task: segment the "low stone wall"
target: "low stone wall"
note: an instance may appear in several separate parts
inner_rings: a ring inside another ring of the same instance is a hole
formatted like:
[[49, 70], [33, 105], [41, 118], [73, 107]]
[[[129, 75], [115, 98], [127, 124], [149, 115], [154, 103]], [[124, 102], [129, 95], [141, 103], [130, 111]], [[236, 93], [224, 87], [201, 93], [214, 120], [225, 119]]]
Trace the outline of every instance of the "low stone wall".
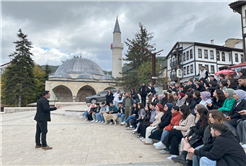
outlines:
[[65, 116], [72, 117], [76, 117], [77, 118], [82, 115], [85, 111], [81, 110], [65, 110]]
[[4, 107], [4, 113], [13, 113], [18, 112], [31, 111], [35, 111], [36, 113], [36, 107]]
[[82, 106], [86, 106], [86, 103], [84, 102], [55, 102], [55, 106], [63, 106], [61, 107], [70, 106], [77, 106], [81, 105]]

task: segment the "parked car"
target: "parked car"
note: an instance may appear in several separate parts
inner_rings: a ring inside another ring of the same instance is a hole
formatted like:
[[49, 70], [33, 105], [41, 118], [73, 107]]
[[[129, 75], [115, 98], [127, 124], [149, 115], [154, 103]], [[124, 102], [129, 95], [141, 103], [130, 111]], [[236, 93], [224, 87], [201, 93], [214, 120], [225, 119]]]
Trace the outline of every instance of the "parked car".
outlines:
[[[106, 95], [108, 90], [105, 90], [98, 93], [98, 94], [86, 97], [86, 103], [94, 103], [106, 101]], [[117, 89], [111, 89], [111, 91], [114, 95], [116, 93]]]

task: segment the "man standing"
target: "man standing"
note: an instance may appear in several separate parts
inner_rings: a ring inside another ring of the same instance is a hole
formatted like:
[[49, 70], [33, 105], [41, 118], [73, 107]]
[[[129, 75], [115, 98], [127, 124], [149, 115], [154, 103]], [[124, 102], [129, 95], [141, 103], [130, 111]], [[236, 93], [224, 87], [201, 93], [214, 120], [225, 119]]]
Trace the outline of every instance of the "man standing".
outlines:
[[202, 66], [200, 72], [198, 76], [199, 76], [199, 79], [203, 78], [207, 79], [208, 77], [208, 71], [206, 71], [204, 66]]
[[148, 88], [144, 82], [140, 88], [139, 87], [139, 92], [141, 96], [141, 103], [145, 104], [144, 105], [145, 108], [146, 102], [146, 98], [148, 90]]
[[[132, 98], [130, 98], [128, 92], [127, 94], [126, 92], [125, 97], [123, 100], [123, 107], [125, 110], [125, 119], [126, 119], [130, 116], [132, 107], [133, 107], [133, 104], [134, 102]], [[128, 127], [130, 126], [128, 121], [128, 124], [125, 126]]]
[[[62, 106], [53, 107], [55, 108], [50, 108], [49, 103], [50, 94], [49, 91], [44, 91], [41, 98], [38, 100], [37, 105], [37, 111], [34, 120], [38, 121], [37, 122], [36, 129], [36, 144], [35, 148], [41, 148], [47, 150], [52, 149], [52, 147], [48, 146], [46, 142], [46, 135], [48, 131], [47, 128], [47, 122], [50, 121], [51, 121], [50, 115], [50, 111], [53, 111], [58, 109]], [[40, 144], [40, 135], [42, 132], [42, 136], [41, 138], [42, 144]]]
[[148, 102], [151, 103], [152, 101], [153, 96], [156, 94], [155, 88], [153, 87], [152, 83], [150, 83], [148, 89], [149, 94], [148, 95]]

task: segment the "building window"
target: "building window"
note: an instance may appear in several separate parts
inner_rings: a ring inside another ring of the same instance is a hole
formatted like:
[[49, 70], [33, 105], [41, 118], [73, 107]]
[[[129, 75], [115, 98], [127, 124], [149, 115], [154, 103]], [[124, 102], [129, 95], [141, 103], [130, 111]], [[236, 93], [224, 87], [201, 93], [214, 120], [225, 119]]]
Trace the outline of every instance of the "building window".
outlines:
[[198, 58], [202, 58], [202, 50], [200, 49], [198, 49]]
[[187, 60], [189, 60], [189, 51], [187, 51]]
[[241, 54], [241, 63], [244, 62], [244, 56], [245, 55]]
[[235, 54], [235, 62], [238, 62], [238, 54]]
[[221, 52], [217, 51], [216, 52], [217, 61], [220, 61], [220, 53]]
[[187, 76], [190, 72], [189, 71], [189, 66], [187, 66]]
[[211, 65], [211, 74], [214, 74], [215, 72], [214, 65]]
[[232, 59], [232, 53], [230, 51], [229, 56], [229, 60], [231, 63]]
[[186, 61], [186, 56], [184, 51], [183, 56], [183, 61]]
[[214, 59], [214, 51], [212, 50], [210, 50], [210, 59]]
[[226, 53], [222, 52], [222, 61], [225, 61], [225, 54]]
[[208, 71], [208, 65], [205, 65], [205, 70]]
[[208, 59], [208, 50], [204, 50], [204, 58], [207, 59]]
[[186, 67], [184, 67], [184, 72], [183, 70], [185, 76], [186, 74]]
[[193, 57], [193, 54], [191, 49], [190, 51], [190, 59], [194, 58]]
[[201, 70], [202, 64], [199, 64], [199, 70]]
[[193, 71], [193, 63], [190, 67], [190, 72], [192, 75]]

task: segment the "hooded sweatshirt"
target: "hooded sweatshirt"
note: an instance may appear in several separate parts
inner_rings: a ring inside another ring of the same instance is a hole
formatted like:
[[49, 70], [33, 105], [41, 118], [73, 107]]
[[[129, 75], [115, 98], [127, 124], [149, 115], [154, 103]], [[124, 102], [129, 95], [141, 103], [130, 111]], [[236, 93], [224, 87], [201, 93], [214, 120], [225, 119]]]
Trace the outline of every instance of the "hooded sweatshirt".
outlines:
[[233, 95], [234, 90], [230, 88], [229, 88], [224, 91], [227, 91], [229, 95], [225, 101], [224, 102], [223, 106], [217, 110], [223, 111], [227, 111], [226, 112], [232, 111], [231, 110], [235, 102], [235, 98], [234, 100]]

